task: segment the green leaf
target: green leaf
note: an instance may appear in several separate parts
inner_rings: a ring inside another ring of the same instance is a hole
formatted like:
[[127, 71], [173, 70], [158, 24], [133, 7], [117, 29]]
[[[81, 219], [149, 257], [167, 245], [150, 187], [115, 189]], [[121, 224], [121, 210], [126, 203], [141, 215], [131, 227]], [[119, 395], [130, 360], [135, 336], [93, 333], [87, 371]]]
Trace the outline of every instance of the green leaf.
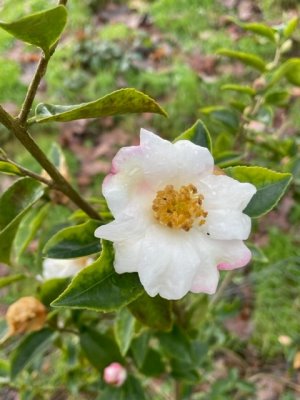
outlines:
[[65, 290], [71, 280], [68, 278], [53, 278], [55, 279], [50, 279], [42, 283], [40, 287], [39, 293], [39, 297], [42, 303], [48, 306]]
[[3, 277], [0, 278], [0, 289], [13, 283], [24, 279], [26, 278], [26, 276], [22, 274], [18, 274], [14, 275], [11, 275]]
[[279, 91], [274, 91], [270, 93], [267, 94], [265, 98], [265, 102], [268, 104], [280, 106], [282, 105], [286, 105], [290, 97], [290, 96], [289, 92], [282, 90], [277, 90]]
[[237, 51], [232, 50], [223, 48], [217, 51], [217, 54], [225, 56], [239, 61], [246, 65], [250, 66], [260, 71], [260, 72], [264, 72], [266, 69], [266, 65], [263, 59], [258, 56], [254, 54]]
[[44, 11], [29, 15], [11, 23], [0, 21], [0, 27], [18, 39], [30, 44], [41, 48], [47, 57], [49, 57], [50, 48], [59, 38], [65, 27], [67, 19], [67, 12], [64, 6], [61, 5], [54, 8]]
[[94, 236], [94, 232], [99, 225], [99, 221], [93, 220], [88, 220], [82, 224], [65, 228], [55, 234], [46, 244], [43, 250], [44, 256], [48, 258], [67, 259], [86, 256], [97, 253], [101, 250], [100, 240]]
[[0, 359], [0, 385], [3, 384], [8, 384], [9, 386], [10, 377], [9, 379], [10, 371], [10, 366], [8, 361], [3, 359]]
[[35, 207], [30, 210], [25, 216], [22, 220], [19, 226], [16, 236], [14, 240], [14, 249], [13, 253], [17, 259], [21, 256], [35, 236], [44, 220], [48, 214], [50, 206], [52, 206], [48, 203], [43, 205], [43, 206], [39, 208]]
[[13, 175], [17, 175], [21, 176], [23, 175], [21, 171], [18, 167], [11, 163], [6, 161], [0, 161], [0, 172], [3, 173]]
[[9, 264], [10, 262], [10, 257], [13, 241], [20, 223], [23, 218], [33, 205], [41, 198], [44, 193], [44, 186], [40, 183], [29, 178], [24, 178], [17, 181], [4, 193], [0, 199], [0, 261]]
[[176, 142], [179, 140], [188, 140], [195, 144], [204, 147], [206, 147], [211, 153], [212, 149], [212, 143], [209, 131], [208, 130], [204, 123], [199, 119], [196, 122], [192, 127], [187, 130], [175, 139], [174, 142]]
[[126, 307], [124, 307], [118, 312], [115, 320], [114, 329], [115, 337], [122, 355], [125, 356], [129, 348], [135, 332], [135, 320], [131, 313], [130, 313]]
[[21, 213], [30, 206], [34, 203], [43, 195], [44, 191], [44, 186], [40, 183], [30, 178], [23, 178], [18, 180], [11, 186], [7, 190], [0, 198], [0, 207], [1, 211], [0, 216], [0, 230], [4, 229], [7, 226]]
[[243, 155], [237, 152], [233, 151], [225, 151], [217, 154], [217, 155], [215, 158], [215, 164], [221, 168], [223, 168], [239, 163], [243, 157]]
[[190, 340], [178, 326], [174, 325], [173, 330], [167, 333], [161, 333], [157, 334], [162, 352], [168, 357], [175, 358], [184, 362], [188, 363], [193, 364], [193, 351]]
[[285, 77], [290, 83], [296, 86], [300, 86], [300, 58], [291, 58], [285, 62], [275, 71], [268, 84], [269, 88], [275, 84], [281, 79]]
[[279, 173], [263, 167], [257, 167], [237, 166], [235, 167], [230, 167], [225, 170], [226, 174], [235, 179], [241, 182], [248, 182], [253, 184], [257, 188], [257, 192], [252, 198], [250, 202], [245, 209], [244, 212], [251, 217], [255, 218], [265, 214], [275, 207], [285, 192], [292, 179], [292, 175], [288, 173]]
[[26, 336], [21, 342], [14, 350], [11, 355], [11, 379], [15, 379], [19, 373], [23, 370], [28, 363], [31, 362], [35, 355], [45, 350], [46, 346], [48, 346], [51, 338], [54, 336], [54, 332], [48, 328], [32, 333]]
[[153, 349], [149, 349], [147, 353], [146, 357], [142, 366], [140, 369], [140, 372], [147, 376], [158, 376], [165, 372], [165, 366], [162, 360], [162, 358], [159, 352]]
[[232, 91], [239, 92], [247, 94], [251, 96], [254, 96], [256, 93], [256, 91], [252, 88], [250, 86], [246, 86], [235, 84], [225, 84], [221, 86], [221, 90], [227, 90]]
[[248, 31], [252, 32], [256, 34], [264, 37], [267, 38], [273, 42], [276, 42], [275, 31], [275, 30], [265, 24], [253, 22], [254, 23], [243, 23], [236, 21], [235, 22], [236, 24], [242, 28]]
[[108, 385], [105, 389], [96, 400], [146, 400], [145, 393], [139, 381], [133, 376], [129, 375], [124, 383], [120, 388], [109, 386]]
[[167, 116], [166, 112], [151, 98], [145, 94], [132, 88], [125, 88], [113, 92], [95, 101], [76, 105], [66, 106], [44, 104], [42, 103], [37, 106], [36, 110], [35, 121], [39, 123], [53, 121], [65, 122], [80, 119], [96, 118], [129, 113], [141, 113], [145, 112], [156, 113]]
[[200, 109], [200, 111], [204, 114], [209, 115], [209, 117], [216, 121], [224, 126], [229, 129], [230, 132], [235, 133], [239, 127], [239, 122], [240, 124], [238, 113], [235, 111], [231, 109], [221, 106], [211, 106], [209, 107], [205, 107]]
[[108, 365], [113, 362], [122, 362], [123, 360], [119, 351], [116, 343], [107, 335], [98, 332], [92, 329], [88, 329], [80, 334], [80, 343], [85, 355], [91, 364], [97, 369], [101, 371]]
[[134, 360], [139, 368], [141, 368], [144, 362], [146, 356], [149, 349], [149, 345], [150, 336], [149, 332], [144, 332], [138, 337], [134, 339], [133, 340], [130, 348], [133, 355]]
[[286, 38], [290, 38], [296, 29], [298, 25], [299, 21], [299, 17], [295, 17], [288, 21], [288, 22], [285, 27], [283, 31], [283, 33]]
[[142, 323], [147, 326], [157, 330], [168, 331], [172, 328], [172, 322], [171, 302], [158, 296], [154, 297], [150, 297], [145, 291], [139, 298], [128, 305], [129, 308], [133, 315]]
[[100, 258], [91, 265], [82, 270], [72, 281], [66, 290], [62, 293], [60, 297], [53, 302], [51, 306], [58, 307], [67, 307], [83, 309], [88, 309], [107, 312], [116, 310], [128, 304], [139, 297], [143, 292], [142, 286], [136, 273], [117, 274], [113, 267], [114, 254], [111, 242], [103, 241], [103, 249]]
[[251, 250], [252, 255], [252, 259], [254, 262], [265, 263], [263, 264], [269, 263], [269, 260], [265, 254], [262, 250], [262, 249], [255, 245], [251, 243], [247, 243], [247, 247]]
[[200, 379], [199, 373], [196, 368], [192, 365], [184, 361], [177, 358], [171, 358], [171, 363], [172, 375], [175, 379], [176, 380], [180, 380], [191, 383], [195, 384], [199, 383]]

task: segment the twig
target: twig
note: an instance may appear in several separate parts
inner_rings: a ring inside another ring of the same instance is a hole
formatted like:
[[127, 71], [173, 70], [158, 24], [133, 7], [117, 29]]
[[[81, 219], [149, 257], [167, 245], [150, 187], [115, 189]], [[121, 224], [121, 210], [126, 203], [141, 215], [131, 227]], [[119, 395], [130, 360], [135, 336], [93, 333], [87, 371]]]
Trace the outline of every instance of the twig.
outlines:
[[23, 176], [27, 176], [39, 181], [43, 183], [52, 188], [55, 188], [55, 185], [53, 181], [46, 178], [32, 171], [25, 168], [12, 160], [8, 158], [1, 158], [0, 156], [0, 161], [6, 161], [15, 166], [19, 169], [22, 175]]
[[29, 152], [39, 163], [46, 171], [53, 180], [57, 189], [63, 193], [89, 216], [94, 219], [101, 220], [99, 214], [90, 204], [86, 202], [70, 184], [61, 174], [51, 162], [33, 139], [27, 130], [20, 123], [17, 118], [16, 120], [0, 106], [0, 121], [6, 128], [10, 130]]
[[[26, 122], [32, 106], [38, 88], [42, 79], [46, 72], [49, 61], [51, 57], [54, 53], [58, 44], [58, 40], [50, 50], [50, 55], [46, 58], [42, 55], [37, 66], [35, 73], [27, 91], [24, 102], [23, 102], [20, 113], [19, 112], [18, 119], [23, 126]], [[60, 0], [57, 5], [67, 5], [67, 0]]]

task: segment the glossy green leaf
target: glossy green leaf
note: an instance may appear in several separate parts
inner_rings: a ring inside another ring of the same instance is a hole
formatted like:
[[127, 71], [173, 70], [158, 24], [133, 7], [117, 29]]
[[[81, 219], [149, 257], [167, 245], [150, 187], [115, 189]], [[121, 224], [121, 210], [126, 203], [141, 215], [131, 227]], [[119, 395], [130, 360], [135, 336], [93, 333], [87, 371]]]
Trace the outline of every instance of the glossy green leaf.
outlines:
[[216, 157], [215, 158], [215, 164], [221, 168], [223, 168], [234, 165], [240, 162], [243, 157], [243, 155], [237, 152], [233, 151], [223, 151], [225, 152], [218, 153]]
[[128, 113], [141, 113], [145, 112], [156, 113], [166, 116], [166, 112], [151, 98], [147, 95], [132, 88], [124, 88], [111, 93], [95, 101], [75, 105], [67, 106], [44, 104], [42, 103], [37, 106], [36, 110], [35, 121], [41, 123], [41, 122], [56, 121], [62, 122], [71, 121], [79, 119], [97, 118]]
[[208, 148], [208, 149], [211, 153], [212, 149], [212, 143], [210, 134], [207, 128], [203, 122], [200, 119], [196, 121], [196, 122], [192, 127], [187, 130], [175, 139], [174, 142], [176, 142], [179, 140], [188, 140], [192, 142], [197, 145]]
[[48, 306], [65, 290], [68, 285], [70, 281], [70, 278], [53, 278], [55, 279], [50, 279], [42, 283], [39, 290], [39, 297], [42, 303]]
[[40, 183], [29, 178], [22, 178], [14, 183], [2, 196], [0, 199], [0, 261], [10, 264], [10, 257], [13, 241], [20, 223], [23, 218], [33, 205], [41, 198], [44, 193], [44, 186]]
[[175, 358], [188, 363], [193, 364], [193, 351], [190, 340], [185, 334], [176, 324], [171, 332], [157, 334], [161, 350], [167, 357]]
[[262, 249], [255, 245], [251, 243], [247, 243], [247, 247], [251, 250], [252, 256], [252, 261], [265, 264], [269, 262], [269, 260], [265, 254]]
[[135, 320], [131, 313], [130, 313], [126, 307], [124, 307], [117, 313], [114, 326], [114, 330], [116, 341], [118, 344], [121, 354], [125, 356], [129, 348], [135, 332]]
[[65, 228], [54, 235], [46, 244], [43, 250], [44, 256], [48, 258], [67, 259], [86, 256], [97, 253], [101, 250], [100, 240], [94, 236], [94, 232], [99, 225], [99, 221], [93, 220], [88, 220], [82, 224]]
[[171, 302], [158, 296], [154, 297], [150, 297], [145, 291], [139, 298], [128, 305], [129, 308], [133, 315], [143, 324], [154, 329], [158, 330], [167, 331], [172, 328], [172, 322]]
[[266, 69], [266, 65], [263, 59], [258, 56], [254, 54], [243, 52], [222, 48], [217, 51], [217, 54], [225, 56], [239, 61], [246, 65], [250, 66], [260, 71], [260, 72], [264, 72]]
[[51, 306], [60, 307], [67, 307], [85, 309], [108, 312], [109, 311], [114, 311], [124, 306], [138, 298], [143, 292], [142, 286], [136, 273], [117, 274], [113, 267], [114, 254], [111, 242], [103, 241], [103, 249], [100, 258], [91, 265], [82, 270], [72, 281], [66, 290], [62, 293], [60, 297], [53, 302]]
[[17, 175], [22, 176], [22, 172], [21, 171], [18, 167], [11, 163], [6, 161], [0, 161], [0, 172], [3, 173], [13, 175]]
[[39, 331], [28, 334], [21, 342], [13, 351], [11, 355], [11, 379], [15, 379], [20, 372], [31, 362], [35, 355], [45, 350], [54, 334], [52, 330], [46, 328]]
[[30, 44], [41, 48], [48, 58], [51, 46], [58, 40], [66, 24], [67, 18], [67, 12], [65, 7], [61, 5], [57, 6], [57, 7], [44, 11], [29, 15], [11, 23], [0, 21], [0, 27], [18, 39]]
[[209, 117], [221, 124], [225, 127], [231, 132], [234, 133], [238, 130], [240, 121], [239, 118], [239, 114], [234, 110], [226, 107], [220, 106], [208, 106], [210, 107], [205, 107], [200, 109], [200, 111], [204, 114], [209, 115]]
[[236, 22], [240, 27], [248, 31], [252, 32], [256, 34], [264, 37], [267, 38], [273, 42], [277, 41], [276, 40], [275, 33], [274, 29], [267, 25], [262, 23], [253, 22], [249, 23], [246, 23]]
[[131, 344], [130, 350], [131, 350], [134, 360], [139, 368], [141, 368], [143, 364], [149, 348], [150, 332], [146, 331], [136, 338], [134, 338]]
[[186, 362], [177, 358], [171, 358], [171, 373], [173, 377], [176, 380], [178, 380], [186, 382], [193, 384], [195, 384], [199, 383], [200, 379], [199, 373], [195, 367], [189, 363]]
[[165, 365], [162, 360], [162, 358], [159, 352], [153, 349], [149, 349], [146, 356], [143, 364], [141, 368], [140, 367], [140, 372], [147, 376], [158, 376], [165, 372]]
[[254, 96], [256, 93], [256, 91], [252, 88], [249, 86], [234, 84], [225, 84], [221, 86], [221, 90], [225, 90], [238, 92], [247, 94], [251, 96]]
[[270, 87], [276, 84], [280, 79], [285, 78], [292, 84], [296, 86], [300, 86], [300, 58], [291, 58], [284, 63], [275, 71], [268, 84], [269, 88]]
[[4, 192], [0, 199], [0, 207], [1, 211], [0, 216], [0, 230], [4, 229], [8, 225], [21, 213], [39, 199], [43, 195], [44, 191], [44, 186], [40, 183], [30, 178], [23, 178], [18, 180]]
[[248, 182], [253, 184], [257, 188], [257, 192], [252, 198], [250, 202], [245, 209], [244, 212], [251, 217], [255, 218], [265, 214], [275, 207], [285, 192], [292, 179], [292, 175], [288, 173], [279, 173], [263, 167], [257, 167], [238, 166], [234, 167], [230, 167], [225, 170], [229, 176], [241, 182]]
[[26, 278], [26, 276], [22, 274], [15, 274], [17, 275], [12, 275], [1, 277], [0, 278], [0, 289], [13, 283], [24, 279]]
[[43, 205], [43, 206], [39, 208], [35, 207], [30, 210], [25, 216], [22, 220], [20, 224], [16, 235], [14, 241], [14, 249], [13, 253], [17, 259], [21, 256], [26, 249], [37, 233], [41, 225], [48, 214], [50, 206], [52, 206], [48, 203]]
[[107, 335], [98, 332], [92, 329], [88, 329], [80, 334], [80, 344], [83, 351], [85, 355], [91, 364], [97, 369], [101, 371], [108, 365], [113, 362], [122, 362], [122, 357], [120, 353], [117, 345], [112, 338]]
[[283, 33], [286, 38], [290, 38], [296, 29], [298, 25], [299, 21], [299, 17], [295, 17], [288, 21], [284, 28]]
[[120, 388], [116, 387], [108, 386], [105, 389], [96, 400], [146, 400], [145, 392], [140, 383], [133, 375], [129, 375], [124, 383]]
[[268, 104], [280, 106], [282, 105], [286, 105], [290, 97], [290, 96], [289, 92], [282, 90], [274, 91], [267, 94], [265, 98], [265, 102]]
[[8, 360], [0, 359], [0, 384], [5, 383], [9, 383], [10, 367]]

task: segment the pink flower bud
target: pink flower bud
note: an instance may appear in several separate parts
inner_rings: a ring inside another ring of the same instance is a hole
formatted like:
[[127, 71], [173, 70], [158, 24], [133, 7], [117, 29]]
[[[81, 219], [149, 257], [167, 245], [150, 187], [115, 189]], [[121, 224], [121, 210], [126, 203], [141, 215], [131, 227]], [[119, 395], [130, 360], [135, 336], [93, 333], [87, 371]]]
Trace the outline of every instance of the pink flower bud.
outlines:
[[127, 372], [125, 368], [120, 364], [116, 362], [109, 364], [104, 370], [104, 374], [103, 375], [104, 381], [108, 384], [119, 387], [123, 384], [127, 377]]

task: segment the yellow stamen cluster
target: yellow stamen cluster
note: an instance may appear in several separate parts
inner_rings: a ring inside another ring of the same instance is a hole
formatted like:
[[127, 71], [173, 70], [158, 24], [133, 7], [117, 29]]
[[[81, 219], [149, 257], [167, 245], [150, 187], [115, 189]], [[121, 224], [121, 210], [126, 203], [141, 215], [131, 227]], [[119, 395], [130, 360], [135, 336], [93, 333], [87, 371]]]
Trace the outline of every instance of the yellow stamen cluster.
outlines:
[[203, 209], [202, 205], [204, 197], [200, 194], [198, 194], [197, 189], [194, 185], [190, 184], [185, 186], [181, 186], [177, 191], [173, 185], [168, 185], [162, 190], [158, 191], [152, 205], [152, 209], [155, 217], [160, 224], [167, 226], [171, 228], [180, 229], [187, 231], [191, 229], [195, 221], [197, 221], [199, 226], [205, 224], [205, 219], [208, 213]]

